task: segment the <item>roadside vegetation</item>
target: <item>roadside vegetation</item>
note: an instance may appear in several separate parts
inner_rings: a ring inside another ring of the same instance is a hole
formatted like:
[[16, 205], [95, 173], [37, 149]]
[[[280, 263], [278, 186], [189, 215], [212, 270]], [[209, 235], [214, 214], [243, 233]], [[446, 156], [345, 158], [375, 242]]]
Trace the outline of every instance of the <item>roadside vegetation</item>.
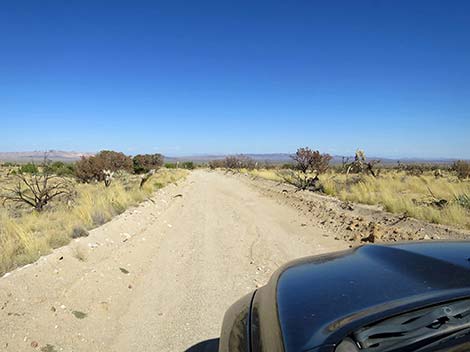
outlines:
[[88, 230], [103, 224], [132, 206], [147, 199], [158, 189], [183, 178], [187, 172], [179, 168], [171, 169], [162, 168], [164, 158], [159, 154], [135, 156], [133, 159], [121, 153], [110, 151], [103, 151], [92, 157], [84, 158], [73, 164], [50, 162], [45, 158], [44, 162], [38, 165], [32, 163], [23, 165], [5, 164], [0, 169], [0, 275], [18, 266], [33, 262], [53, 249], [67, 244], [71, 239], [88, 236]]
[[381, 165], [380, 160], [368, 160], [364, 152], [359, 149], [353, 159], [343, 158], [341, 163], [331, 164], [331, 156], [306, 148], [300, 148], [292, 157], [292, 162], [284, 165], [260, 164], [243, 156], [234, 156], [221, 160], [212, 161], [208, 166], [212, 169], [219, 168], [294, 186], [297, 190], [310, 191], [332, 196], [345, 201], [381, 206], [384, 210], [395, 213], [438, 224], [444, 224], [466, 229], [470, 229], [470, 161], [460, 161], [447, 165], [425, 164], [411, 164]]

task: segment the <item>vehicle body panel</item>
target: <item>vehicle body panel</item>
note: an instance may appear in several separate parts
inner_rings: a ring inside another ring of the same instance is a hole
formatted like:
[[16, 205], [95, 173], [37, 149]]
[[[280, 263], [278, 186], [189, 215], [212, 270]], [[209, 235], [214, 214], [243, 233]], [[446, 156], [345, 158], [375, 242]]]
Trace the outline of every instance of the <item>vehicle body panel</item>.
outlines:
[[[362, 326], [374, 323], [387, 317], [427, 306], [458, 299], [470, 297], [470, 242], [423, 242], [388, 245], [368, 245], [345, 251], [301, 259], [288, 264], [274, 273], [268, 284], [256, 291], [252, 304], [250, 326], [251, 342], [250, 347], [253, 352], [301, 351], [330, 352], [346, 336]], [[221, 350], [220, 351], [238, 352], [243, 350]]]

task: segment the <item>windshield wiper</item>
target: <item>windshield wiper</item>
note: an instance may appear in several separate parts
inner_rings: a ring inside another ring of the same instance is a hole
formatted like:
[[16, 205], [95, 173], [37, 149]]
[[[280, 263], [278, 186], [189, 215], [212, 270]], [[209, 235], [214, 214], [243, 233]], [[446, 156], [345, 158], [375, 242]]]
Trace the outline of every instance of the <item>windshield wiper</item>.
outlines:
[[456, 302], [440, 305], [397, 316], [374, 325], [360, 329], [353, 334], [355, 339], [364, 351], [371, 352], [375, 351], [386, 352], [402, 349], [407, 346], [414, 345], [424, 341], [434, 341], [440, 337], [444, 337], [464, 329], [470, 328], [470, 299]]

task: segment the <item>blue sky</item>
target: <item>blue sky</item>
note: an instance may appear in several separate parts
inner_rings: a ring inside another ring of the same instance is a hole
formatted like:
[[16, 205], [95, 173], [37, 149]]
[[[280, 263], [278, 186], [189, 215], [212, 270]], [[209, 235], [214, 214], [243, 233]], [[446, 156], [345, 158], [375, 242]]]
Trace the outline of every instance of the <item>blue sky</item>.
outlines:
[[161, 152], [167, 155], [290, 152], [302, 145], [334, 154], [352, 154], [358, 146], [371, 155], [390, 157], [445, 157], [470, 158], [470, 1], [252, 1], [138, 1], [85, 1], [18, 0], [0, 3], [0, 151], [14, 151], [55, 149], [85, 151], [113, 149], [132, 154], [140, 152]]

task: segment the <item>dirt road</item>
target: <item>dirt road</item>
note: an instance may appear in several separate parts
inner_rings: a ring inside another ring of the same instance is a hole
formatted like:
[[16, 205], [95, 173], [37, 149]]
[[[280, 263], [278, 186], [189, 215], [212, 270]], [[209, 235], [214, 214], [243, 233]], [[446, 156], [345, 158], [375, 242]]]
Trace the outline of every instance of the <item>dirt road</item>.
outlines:
[[304, 256], [344, 248], [344, 243], [325, 236], [324, 230], [306, 224], [305, 216], [294, 209], [262, 195], [247, 183], [216, 172], [194, 171], [178, 185], [172, 185], [158, 192], [152, 200], [122, 214], [110, 222], [92, 231], [89, 237], [77, 240], [35, 263], [0, 279], [0, 350], [11, 351], [185, 351], [200, 342], [218, 336], [224, 312], [235, 300], [266, 282], [274, 270], [287, 261]]

